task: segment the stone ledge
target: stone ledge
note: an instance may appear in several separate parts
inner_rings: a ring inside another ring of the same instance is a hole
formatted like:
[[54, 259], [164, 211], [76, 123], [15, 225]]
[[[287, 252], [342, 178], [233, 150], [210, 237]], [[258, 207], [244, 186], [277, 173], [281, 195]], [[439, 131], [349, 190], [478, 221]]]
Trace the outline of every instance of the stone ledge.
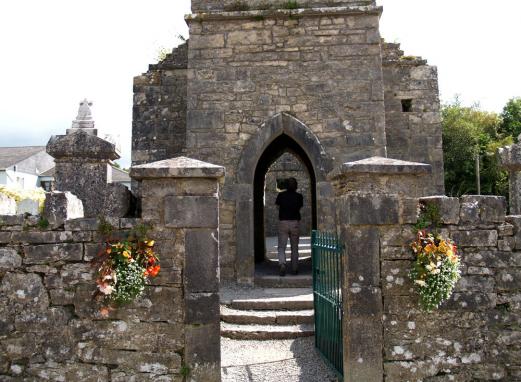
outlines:
[[137, 166], [131, 168], [130, 173], [130, 177], [137, 180], [159, 178], [219, 178], [225, 176], [225, 171], [224, 167], [189, 158], [185, 157], [174, 158]]
[[333, 179], [346, 174], [361, 174], [365, 173], [376, 174], [398, 175], [403, 174], [430, 174], [432, 171], [432, 166], [428, 164], [413, 162], [375, 156], [358, 161], [345, 163], [330, 173], [330, 177]]
[[267, 10], [229, 11], [219, 11], [205, 12], [190, 14], [185, 16], [185, 20], [188, 24], [193, 21], [216, 20], [246, 19], [267, 18], [311, 17], [317, 17], [337, 15], [366, 14], [371, 14], [380, 16], [383, 12], [383, 7], [379, 6], [343, 6], [341, 7], [300, 8], [298, 9], [275, 9]]

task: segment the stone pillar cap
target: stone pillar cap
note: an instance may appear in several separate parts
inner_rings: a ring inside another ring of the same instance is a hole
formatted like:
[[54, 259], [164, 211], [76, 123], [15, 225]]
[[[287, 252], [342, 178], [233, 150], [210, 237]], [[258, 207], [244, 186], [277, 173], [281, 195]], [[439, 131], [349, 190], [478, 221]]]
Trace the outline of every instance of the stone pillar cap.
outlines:
[[80, 158], [106, 160], [115, 160], [120, 158], [119, 154], [117, 153], [115, 145], [103, 139], [80, 130], [79, 130], [71, 134], [52, 136], [47, 144], [46, 149], [47, 153], [56, 159], [67, 158]]
[[216, 165], [193, 159], [185, 157], [178, 157], [169, 159], [131, 167], [130, 172], [130, 176], [134, 179], [138, 180], [150, 178], [219, 178], [225, 176], [225, 168], [221, 166]]
[[409, 174], [430, 174], [432, 171], [432, 166], [428, 164], [400, 160], [389, 158], [375, 156], [357, 161], [344, 163], [341, 166], [330, 173], [330, 178], [337, 178], [347, 174], [363, 174], [361, 173], [394, 175]]
[[498, 149], [498, 153], [500, 161], [501, 166], [506, 169], [511, 170], [521, 170], [521, 144], [515, 144]]

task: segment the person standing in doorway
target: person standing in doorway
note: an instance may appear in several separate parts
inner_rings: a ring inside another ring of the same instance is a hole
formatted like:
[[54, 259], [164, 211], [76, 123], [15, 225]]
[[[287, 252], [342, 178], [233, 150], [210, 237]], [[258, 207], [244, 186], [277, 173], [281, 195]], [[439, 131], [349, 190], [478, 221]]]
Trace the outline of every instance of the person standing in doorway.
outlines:
[[285, 276], [286, 272], [286, 257], [285, 253], [287, 245], [287, 241], [289, 236], [291, 248], [291, 265], [293, 274], [298, 274], [298, 251], [300, 231], [300, 222], [301, 218], [300, 211], [303, 206], [303, 195], [297, 192], [298, 184], [295, 178], [288, 178], [286, 185], [287, 189], [279, 193], [276, 200], [276, 204], [279, 208], [278, 250], [278, 256], [280, 271], [280, 276]]

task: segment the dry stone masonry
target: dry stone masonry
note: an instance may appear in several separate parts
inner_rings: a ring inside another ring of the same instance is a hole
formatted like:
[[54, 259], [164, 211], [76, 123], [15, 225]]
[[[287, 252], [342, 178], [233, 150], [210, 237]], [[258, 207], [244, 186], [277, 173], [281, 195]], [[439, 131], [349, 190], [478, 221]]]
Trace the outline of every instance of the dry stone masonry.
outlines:
[[[50, 226], [43, 227], [39, 216], [0, 216], [0, 381], [45, 380], [70, 381], [190, 381], [220, 381], [220, 348], [218, 279], [218, 207], [219, 179], [225, 174], [222, 167], [181, 159], [133, 168], [133, 175], [142, 182], [143, 212], [141, 219], [113, 218], [101, 221], [95, 218], [66, 219], [78, 212], [78, 200], [69, 193], [53, 193], [46, 204]], [[104, 248], [100, 229], [107, 230], [107, 224], [112, 226], [111, 237], [125, 240], [132, 229], [144, 224], [151, 227], [148, 236], [153, 239], [161, 261], [161, 272], [146, 288], [145, 295], [130, 305], [109, 310], [105, 315], [100, 309], [103, 305], [93, 299], [96, 290], [95, 270], [90, 261]]]
[[[521, 381], [521, 344], [519, 340], [521, 317], [521, 217], [507, 215], [505, 198], [492, 196], [467, 196], [460, 198], [450, 198], [442, 196], [424, 197], [407, 192], [403, 187], [404, 177], [410, 177], [409, 183], [422, 183], [427, 175], [421, 165], [396, 161], [391, 165], [387, 160], [382, 163], [347, 163], [336, 176], [338, 230], [345, 245], [344, 281], [344, 365], [346, 381], [465, 381], [488, 380]], [[440, 214], [440, 233], [457, 243], [462, 261], [462, 278], [458, 283], [453, 297], [436, 312], [427, 314], [419, 309], [418, 298], [408, 274], [414, 258], [409, 245], [415, 237], [420, 204], [435, 205]], [[386, 184], [384, 188], [375, 187], [365, 181], [365, 176], [371, 172], [375, 184]]]

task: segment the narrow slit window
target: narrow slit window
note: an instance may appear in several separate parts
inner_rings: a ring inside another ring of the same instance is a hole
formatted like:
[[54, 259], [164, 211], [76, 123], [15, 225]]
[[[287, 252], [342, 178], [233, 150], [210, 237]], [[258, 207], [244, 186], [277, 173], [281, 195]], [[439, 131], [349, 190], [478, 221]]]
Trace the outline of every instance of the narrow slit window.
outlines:
[[402, 112], [409, 113], [407, 112], [412, 112], [413, 100], [411, 99], [402, 99], [401, 102], [402, 108]]

